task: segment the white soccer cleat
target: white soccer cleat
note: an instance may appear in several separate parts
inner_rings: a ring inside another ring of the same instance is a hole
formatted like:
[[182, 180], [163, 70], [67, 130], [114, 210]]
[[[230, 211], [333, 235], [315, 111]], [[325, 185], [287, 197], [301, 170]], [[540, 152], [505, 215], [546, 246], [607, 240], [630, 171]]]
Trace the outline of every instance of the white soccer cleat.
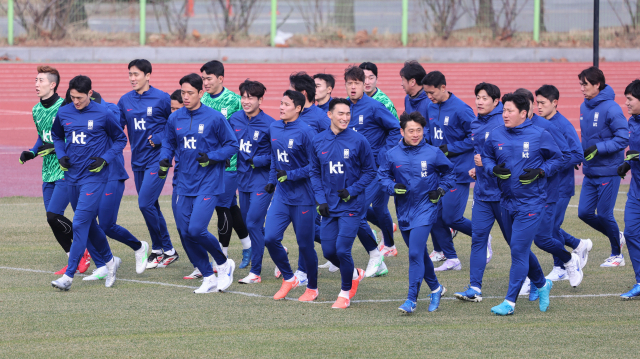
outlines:
[[550, 280], [552, 281], [556, 281], [569, 280], [569, 278], [566, 270], [559, 267], [554, 266], [552, 270], [545, 278]]
[[249, 273], [249, 275], [239, 280], [239, 283], [244, 284], [254, 284], [261, 283], [261, 277], [253, 273]]
[[[101, 280], [106, 278], [108, 274], [108, 270], [106, 266], [101, 267], [93, 270], [92, 274], [88, 276], [86, 276], [81, 280], [86, 281], [90, 281]], [[146, 261], [144, 264], [145, 264], [146, 267]]]
[[329, 272], [334, 273], [338, 271], [339, 269], [340, 268], [334, 265], [332, 264], [334, 263], [330, 263], [329, 270]]
[[135, 254], [136, 272], [138, 274], [142, 274], [145, 270], [147, 266], [148, 253], [149, 247], [148, 243], [145, 241], [141, 241], [141, 248], [135, 251], [134, 254]]
[[434, 271], [440, 271], [457, 270], [461, 270], [461, 264], [460, 259], [457, 258], [453, 259], [448, 259], [440, 266], [434, 269]]
[[318, 266], [318, 268], [324, 269], [328, 269], [333, 264], [329, 261], [327, 261], [327, 262], [323, 264]]
[[105, 282], [105, 287], [112, 287], [115, 282], [116, 278], [116, 273], [121, 263], [121, 259], [118, 257], [114, 256], [113, 259], [113, 263], [110, 267], [107, 263], [107, 267], [106, 265], [108, 271], [107, 276]]
[[588, 260], [589, 253], [594, 245], [590, 239], [581, 239], [578, 247], [571, 252], [574, 253], [578, 255], [580, 259], [580, 261], [581, 269], [585, 267]]
[[366, 268], [365, 273], [365, 277], [373, 277], [379, 272], [380, 268], [380, 267], [384, 262], [384, 256], [380, 254], [376, 256], [370, 254], [370, 259]]
[[613, 256], [613, 255], [606, 259], [604, 263], [599, 266], [601, 267], [618, 267], [625, 266], [625, 262], [624, 258], [622, 254], [615, 256]]
[[308, 280], [307, 273], [303, 272], [299, 270], [295, 270], [297, 271], [293, 274], [298, 278], [299, 284], [301, 286], [305, 286], [308, 284]]
[[429, 256], [433, 263], [434, 262], [438, 262], [445, 261], [446, 259], [446, 258], [443, 253], [444, 252], [440, 252], [432, 251], [432, 252]]
[[218, 281], [215, 274], [212, 274], [212, 275], [208, 277], [204, 277], [201, 285], [198, 289], [194, 290], [194, 293], [199, 294], [203, 294], [207, 293], [216, 292], [217, 290], [217, 285]]
[[519, 296], [529, 296], [530, 292], [530, 286], [531, 288], [530, 281], [530, 280], [527, 276], [522, 286], [519, 293]]
[[63, 291], [68, 291], [72, 283], [73, 278], [69, 277], [65, 274], [60, 278], [56, 280], [51, 282], [52, 286]]
[[370, 230], [372, 230], [372, 234], [374, 239], [376, 242], [376, 244], [378, 244], [382, 241], [381, 240], [378, 236], [378, 234], [376, 230], [372, 229]]
[[218, 266], [218, 288], [217, 290], [221, 292], [225, 290], [232, 284], [233, 280], [233, 275], [235, 268], [235, 262], [231, 259], [227, 259], [226, 263], [222, 266]]
[[276, 266], [274, 270], [274, 274], [275, 278], [280, 278], [281, 276], [281, 272], [277, 266]]
[[[199, 269], [196, 267], [195, 267], [193, 272], [189, 275], [188, 276], [184, 276], [183, 279], [187, 280], [203, 278], [203, 276]], [[215, 274], [215, 271], [214, 272]]]
[[568, 262], [564, 264], [570, 283], [571, 287], [577, 287], [581, 282], [583, 278], [583, 273], [580, 266], [580, 257], [575, 253], [571, 254], [572, 259]]
[[622, 249], [625, 245], [626, 244], [626, 240], [623, 232], [621, 231], [619, 232], [620, 240], [620, 248]]

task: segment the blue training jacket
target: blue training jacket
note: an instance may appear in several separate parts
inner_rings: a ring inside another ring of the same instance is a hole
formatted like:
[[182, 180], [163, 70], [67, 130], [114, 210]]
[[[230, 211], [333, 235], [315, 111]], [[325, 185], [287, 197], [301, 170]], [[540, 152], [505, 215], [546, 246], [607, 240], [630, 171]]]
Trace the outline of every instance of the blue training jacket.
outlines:
[[328, 118], [327, 111], [324, 111], [314, 104], [313, 104], [308, 108], [303, 108], [302, 112], [300, 113], [299, 118], [315, 131], [316, 134], [322, 132], [326, 130], [330, 127], [330, 119]]
[[[628, 124], [630, 136], [629, 147], [630, 150], [640, 151], [640, 115], [630, 116]], [[632, 176], [628, 196], [633, 198], [640, 199], [640, 161], [627, 161], [631, 167], [631, 174]]]
[[[118, 123], [118, 118], [105, 106], [92, 101], [82, 110], [77, 110], [72, 103], [60, 107], [52, 126], [52, 138], [58, 159], [69, 155], [71, 166], [65, 173], [65, 179], [70, 185], [88, 183], [107, 182], [109, 178], [108, 164], [115, 163], [119, 154], [121, 155], [127, 141], [126, 137]], [[107, 167], [96, 173], [90, 172], [88, 168], [94, 161], [90, 157], [102, 157], [107, 163]]]
[[[504, 126], [504, 121], [502, 115], [503, 109], [503, 105], [500, 101], [497, 106], [486, 116], [478, 116], [470, 125], [472, 135], [471, 139], [474, 147], [474, 155], [478, 154], [482, 155], [484, 144], [490, 133], [493, 129], [500, 126]], [[484, 171], [483, 167], [475, 166], [476, 172], [476, 183], [474, 187], [473, 194], [474, 200], [487, 201], [499, 201], [501, 193], [497, 183], [497, 178]]]
[[[271, 139], [271, 164], [268, 183], [277, 185], [273, 199], [288, 205], [315, 205], [315, 197], [322, 188], [313, 188], [309, 177], [310, 163], [310, 158], [312, 151], [312, 139], [316, 134], [313, 128], [297, 118], [294, 122], [286, 123], [282, 120], [273, 122], [270, 127]], [[281, 183], [277, 179], [277, 170], [284, 170], [287, 174], [287, 180]]]
[[[123, 129], [126, 125], [131, 149], [131, 165], [133, 171], [144, 171], [150, 163], [155, 164], [159, 159], [160, 149], [163, 143], [164, 132], [168, 117], [171, 115], [171, 102], [169, 94], [168, 94], [151, 86], [147, 92], [139, 94], [135, 91], [128, 92], [120, 98], [118, 105], [120, 112], [120, 121]], [[153, 147], [149, 144], [149, 136], [152, 136], [153, 143], [157, 146]]]
[[[436, 204], [430, 202], [428, 192], [440, 187], [447, 192], [455, 185], [455, 176], [453, 172], [453, 165], [443, 152], [422, 140], [417, 146], [408, 146], [403, 141], [384, 155], [378, 173], [378, 178], [384, 190], [389, 194], [395, 196], [395, 203], [399, 227], [403, 232], [417, 227], [435, 223], [437, 219], [438, 212], [441, 208], [441, 200]], [[407, 192], [402, 195], [395, 194], [394, 187], [396, 183], [403, 184], [407, 187]]]
[[575, 128], [568, 119], [558, 112], [549, 120], [549, 121], [561, 132], [568, 144], [570, 152], [570, 160], [558, 174], [560, 178], [559, 183], [559, 198], [566, 198], [574, 196], [575, 192], [575, 177], [574, 166], [584, 162], [584, 152]]
[[380, 153], [384, 153], [398, 144], [401, 138], [400, 131], [400, 126], [397, 118], [381, 103], [364, 94], [355, 104], [351, 101], [351, 118], [349, 127], [363, 135], [369, 142], [376, 164], [379, 165], [378, 157]]
[[[227, 159], [231, 158], [238, 150], [238, 143], [226, 118], [219, 112], [201, 103], [198, 109], [192, 111], [184, 107], [177, 110], [170, 116], [166, 126], [161, 152], [158, 160], [167, 159], [172, 160], [174, 155], [180, 159], [180, 178], [176, 187], [177, 194], [186, 196], [215, 195], [221, 194], [225, 191], [223, 176]], [[199, 152], [206, 153], [211, 161], [216, 161], [203, 168], [198, 162]]]
[[[417, 96], [412, 97], [407, 94], [404, 100], [405, 112], [409, 114], [413, 112], [418, 111], [425, 119], [429, 120], [429, 105], [433, 103], [428, 97], [426, 93], [422, 88], [416, 95]], [[427, 128], [424, 129], [427, 130]]]
[[540, 127], [548, 131], [552, 136], [562, 155], [562, 158], [555, 172], [551, 174], [547, 174], [547, 188], [546, 186], [547, 196], [546, 203], [555, 203], [558, 201], [559, 195], [560, 182], [562, 178], [560, 176], [560, 171], [566, 168], [567, 164], [570, 162], [571, 156], [570, 150], [567, 141], [557, 127], [547, 120], [536, 114], [533, 114], [531, 120], [534, 126]]
[[429, 115], [428, 122], [430, 128], [431, 140], [432, 145], [436, 147], [447, 144], [449, 153], [455, 153], [458, 155], [448, 157], [454, 165], [454, 172], [456, 176], [456, 183], [469, 183], [474, 181], [468, 174], [469, 169], [474, 168], [471, 122], [476, 118], [474, 112], [468, 105], [451, 93], [448, 100], [440, 104], [430, 103], [428, 110]]
[[330, 103], [333, 98], [330, 96], [329, 100], [324, 104], [322, 105], [317, 105], [317, 107], [321, 109], [325, 114], [329, 111], [329, 107]]
[[[376, 177], [376, 167], [368, 141], [360, 134], [349, 129], [344, 130], [336, 135], [330, 128], [315, 136], [313, 140], [313, 152], [311, 158], [310, 176], [313, 187], [323, 189], [316, 192], [315, 200], [320, 204], [327, 203], [331, 217], [364, 216], [366, 212], [366, 200], [364, 192], [366, 188]], [[347, 189], [351, 198], [346, 202], [338, 196], [338, 190]]]
[[611, 86], [607, 85], [597, 96], [590, 100], [585, 99], [580, 108], [580, 121], [583, 151], [593, 145], [597, 146], [597, 155], [589, 161], [584, 161], [583, 172], [586, 177], [617, 176], [617, 167], [624, 161], [624, 149], [628, 146], [629, 136], [628, 124], [619, 105], [614, 101], [615, 94]]
[[528, 185], [522, 184], [519, 179], [520, 175], [525, 174], [524, 169], [535, 169], [540, 168], [547, 174], [553, 174], [559, 169], [562, 158], [562, 154], [551, 134], [542, 128], [533, 125], [532, 121], [525, 120], [522, 124], [514, 128], [508, 128], [504, 125], [496, 128], [489, 134], [484, 146], [482, 160], [485, 171], [494, 177], [493, 169], [496, 165], [505, 163], [505, 167], [511, 171], [511, 175], [507, 180], [497, 179], [501, 194], [501, 206], [510, 211], [538, 211], [546, 202], [547, 195], [546, 191], [547, 175]]
[[[245, 111], [238, 111], [233, 114], [229, 120], [231, 126], [239, 143], [239, 150], [237, 160], [238, 177], [237, 178], [239, 191], [246, 192], [263, 191], [266, 184], [268, 183], [271, 160], [271, 144], [270, 125], [276, 121], [261, 110], [255, 117], [249, 119]], [[247, 161], [253, 159], [254, 169]]]

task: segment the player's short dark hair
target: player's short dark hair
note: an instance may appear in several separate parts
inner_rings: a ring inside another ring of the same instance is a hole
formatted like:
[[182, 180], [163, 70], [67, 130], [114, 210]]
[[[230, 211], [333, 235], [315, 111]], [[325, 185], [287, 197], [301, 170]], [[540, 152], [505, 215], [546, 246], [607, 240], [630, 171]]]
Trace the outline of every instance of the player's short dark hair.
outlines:
[[640, 79], [634, 79], [625, 89], [624, 96], [629, 95], [629, 94], [639, 100], [640, 100]]
[[372, 72], [377, 78], [378, 74], [378, 69], [376, 65], [374, 63], [370, 62], [364, 62], [360, 64], [359, 67], [360, 68], [364, 70], [368, 70]]
[[480, 91], [483, 90], [495, 101], [497, 99], [499, 100], [501, 96], [501, 92], [498, 86], [495, 85], [490, 83], [483, 82], [478, 84], [477, 84], [474, 90], [475, 95], [477, 96]]
[[200, 68], [200, 73], [204, 72], [209, 75], [213, 74], [217, 77], [224, 76], [224, 65], [219, 61], [217, 60], [213, 60], [206, 63]]
[[151, 74], [152, 72], [152, 66], [150, 62], [148, 60], [144, 59], [134, 59], [129, 63], [128, 68], [129, 69], [130, 69], [135, 66], [137, 68], [142, 71], [145, 75], [147, 74]]
[[179, 82], [181, 86], [185, 83], [187, 83], [194, 87], [198, 92], [202, 90], [203, 88], [203, 81], [200, 75], [193, 73], [192, 73], [182, 77]]
[[403, 67], [400, 71], [400, 76], [405, 78], [407, 80], [415, 79], [417, 84], [421, 84], [422, 79], [426, 76], [426, 72], [422, 65], [418, 62], [414, 60], [405, 62]]
[[404, 130], [406, 127], [408, 122], [412, 121], [418, 123], [420, 126], [424, 128], [427, 124], [426, 119], [417, 111], [415, 111], [410, 113], [404, 112], [400, 115], [399, 119], [401, 128]]
[[344, 78], [345, 82], [352, 80], [363, 82], [365, 81], [365, 75], [363, 69], [360, 68], [354, 65], [350, 65], [350, 66], [346, 68], [344, 74]]
[[334, 107], [339, 104], [343, 104], [348, 106], [349, 108], [351, 104], [351, 102], [350, 101], [344, 98], [334, 98], [330, 101], [329, 106], [329, 111], [333, 111]]
[[541, 96], [545, 98], [551, 102], [555, 100], [559, 100], [559, 91], [554, 85], [550, 85], [546, 84], [542, 86], [537, 90], [535, 92], [536, 97]]
[[43, 73], [47, 75], [47, 79], [51, 82], [53, 82], [56, 84], [54, 88], [54, 92], [57, 92], [58, 86], [60, 82], [60, 75], [57, 69], [53, 67], [46, 65], [42, 65], [37, 67], [37, 72], [38, 74]]
[[86, 76], [82, 75], [78, 75], [76, 76], [70, 80], [69, 85], [69, 91], [71, 90], [75, 90], [80, 93], [83, 93], [88, 95], [88, 93], [92, 88], [92, 82], [90, 78]]
[[299, 92], [306, 91], [306, 97], [309, 102], [315, 102], [315, 82], [312, 77], [302, 70], [301, 72], [293, 73], [289, 76], [289, 81], [294, 90]]
[[519, 112], [526, 111], [528, 114], [530, 107], [530, 103], [529, 99], [525, 96], [521, 94], [517, 93], [506, 93], [502, 98], [502, 100], [503, 104], [507, 102], [513, 102], [515, 106], [518, 110]]
[[181, 93], [181, 89], [177, 89], [170, 95], [170, 99], [173, 100], [177, 101], [182, 104], [183, 102], [183, 101]]
[[594, 86], [597, 82], [599, 85], [599, 90], [602, 91], [606, 85], [604, 73], [597, 67], [592, 66], [579, 73], [578, 77], [581, 82], [587, 81]]
[[514, 94], [518, 94], [523, 96], [531, 102], [533, 103], [535, 100], [533, 94], [528, 90], [524, 88], [520, 88], [515, 91], [514, 90]]
[[241, 97], [245, 93], [253, 97], [259, 98], [263, 98], [266, 91], [266, 87], [262, 83], [257, 81], [252, 81], [247, 78], [244, 82], [239, 85], [239, 90]]
[[335, 79], [333, 75], [324, 73], [318, 73], [313, 76], [313, 79], [320, 79], [324, 81], [327, 85], [327, 86], [332, 88], [333, 90], [335, 87]]
[[422, 85], [432, 86], [436, 88], [438, 88], [443, 85], [447, 86], [446, 85], [446, 81], [445, 77], [443, 73], [439, 71], [431, 71], [433, 72], [429, 72], [426, 76], [424, 76], [421, 82]]
[[305, 102], [305, 98], [303, 94], [300, 92], [292, 90], [286, 90], [283, 94], [283, 96], [289, 97], [293, 102], [295, 107], [300, 106], [301, 106], [301, 112], [303, 108], [304, 109]]

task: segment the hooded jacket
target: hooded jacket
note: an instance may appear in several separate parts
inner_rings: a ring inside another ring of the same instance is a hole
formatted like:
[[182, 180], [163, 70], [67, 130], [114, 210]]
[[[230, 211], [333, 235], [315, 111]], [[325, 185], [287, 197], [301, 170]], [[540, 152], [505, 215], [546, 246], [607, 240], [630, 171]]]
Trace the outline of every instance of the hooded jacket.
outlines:
[[[271, 160], [271, 146], [270, 125], [276, 121], [261, 110], [255, 117], [249, 119], [244, 111], [238, 111], [232, 115], [229, 120], [230, 124], [239, 143], [238, 162], [237, 160], [238, 172], [238, 189], [243, 192], [247, 192], [262, 191], [268, 182]], [[250, 167], [249, 159], [253, 160], [254, 167]]]
[[575, 177], [574, 166], [584, 162], [584, 152], [575, 128], [568, 119], [558, 112], [556, 113], [549, 121], [561, 132], [568, 144], [570, 152], [570, 159], [563, 169], [559, 171], [558, 176], [560, 177], [558, 190], [560, 198], [566, 198], [574, 196], [575, 192]]
[[[488, 114], [484, 116], [479, 116], [472, 122], [470, 126], [472, 134], [471, 139], [474, 149], [473, 155], [478, 154], [482, 156], [483, 148], [486, 140], [493, 129], [500, 126], [504, 126], [504, 122], [502, 117], [503, 105], [500, 101], [497, 106]], [[475, 166], [476, 172], [476, 183], [474, 187], [473, 194], [474, 200], [489, 201], [499, 201], [501, 193], [497, 183], [497, 178], [484, 171], [483, 167]]]
[[546, 130], [550, 133], [559, 149], [562, 154], [562, 158], [556, 171], [551, 174], [547, 174], [547, 196], [546, 203], [557, 203], [559, 196], [559, 190], [561, 182], [560, 171], [564, 169], [570, 161], [571, 155], [569, 147], [566, 140], [558, 128], [547, 120], [536, 114], [534, 114], [530, 120], [534, 126], [540, 127]]

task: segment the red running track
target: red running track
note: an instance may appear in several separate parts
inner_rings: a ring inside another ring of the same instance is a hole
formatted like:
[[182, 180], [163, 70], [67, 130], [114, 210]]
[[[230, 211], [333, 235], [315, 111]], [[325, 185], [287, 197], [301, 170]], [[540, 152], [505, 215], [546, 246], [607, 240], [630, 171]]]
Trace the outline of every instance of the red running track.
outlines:
[[[0, 159], [4, 165], [0, 189], [0, 197], [11, 196], [41, 196], [40, 159], [33, 160], [22, 166], [17, 162], [20, 151], [31, 147], [36, 139], [36, 132], [30, 112], [37, 99], [34, 88], [37, 64], [0, 64], [0, 73]], [[504, 94], [522, 86], [532, 91], [544, 84], [554, 84], [561, 93], [559, 109], [576, 127], [579, 133], [579, 107], [583, 100], [576, 75], [591, 64], [585, 63], [496, 63], [440, 64], [426, 63], [426, 71], [440, 70], [447, 76], [449, 90], [475, 109], [473, 89], [477, 83], [484, 81], [498, 85]], [[280, 96], [288, 87], [288, 74], [297, 71], [305, 71], [311, 74], [322, 72], [334, 74], [337, 81], [333, 96], [346, 96], [342, 75], [346, 64], [297, 64], [226, 64], [225, 86], [237, 93], [239, 84], [247, 78], [263, 82], [268, 89], [263, 104], [264, 111], [277, 119]], [[64, 94], [69, 80], [75, 75], [82, 74], [90, 76], [93, 81], [93, 87], [108, 101], [116, 103], [122, 94], [131, 90], [128, 80], [127, 64], [78, 64], [67, 63], [55, 65], [63, 76], [57, 93]], [[640, 62], [627, 63], [603, 63], [601, 67], [606, 76], [607, 82], [617, 94], [616, 100], [622, 107], [624, 103], [623, 93], [625, 86], [640, 75]], [[180, 77], [191, 72], [198, 72], [200, 64], [155, 64], [151, 84], [167, 93], [177, 89]], [[379, 64], [378, 85], [394, 102], [399, 113], [404, 109], [404, 96], [399, 75], [401, 63]], [[132, 180], [127, 182], [126, 194], [135, 194]], [[170, 185], [166, 185], [164, 193], [170, 194]], [[125, 157], [128, 161], [130, 155], [127, 148]]]

